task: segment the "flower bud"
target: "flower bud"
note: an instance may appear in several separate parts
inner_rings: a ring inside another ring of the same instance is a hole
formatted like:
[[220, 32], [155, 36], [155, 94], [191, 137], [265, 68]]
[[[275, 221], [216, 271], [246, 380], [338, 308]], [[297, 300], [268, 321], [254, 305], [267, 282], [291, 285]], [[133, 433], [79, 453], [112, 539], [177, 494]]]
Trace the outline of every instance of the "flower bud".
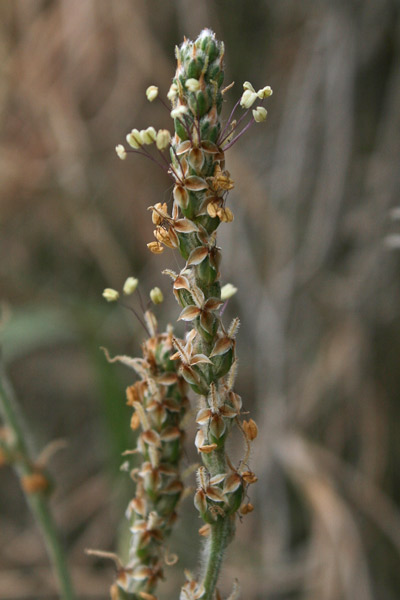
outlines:
[[200, 83], [197, 79], [193, 78], [188, 78], [185, 83], [185, 87], [191, 92], [195, 92], [199, 90], [200, 88]]
[[267, 111], [264, 107], [258, 106], [257, 108], [252, 111], [253, 116], [255, 121], [259, 123], [265, 121], [267, 116]]
[[221, 289], [221, 300], [224, 301], [230, 298], [237, 293], [237, 288], [230, 283], [226, 283]]
[[148, 127], [147, 129], [143, 130], [140, 131], [140, 135], [144, 143], [144, 144], [149, 145], [153, 143], [156, 139], [156, 135], [157, 135], [155, 130], [154, 127]]
[[157, 98], [158, 94], [158, 87], [154, 85], [150, 85], [146, 90], [146, 96], [149, 102], [151, 102]]
[[160, 304], [162, 303], [164, 299], [162, 291], [157, 286], [150, 291], [150, 298], [154, 304]]
[[140, 148], [143, 144], [143, 140], [141, 136], [141, 133], [136, 129], [132, 129], [132, 130], [126, 137], [128, 143], [132, 148], [136, 149]]
[[255, 93], [255, 90], [253, 86], [250, 82], [246, 81], [243, 84], [243, 88], [245, 91], [248, 90], [254, 93]]
[[272, 95], [273, 93], [273, 91], [270, 86], [265, 86], [265, 87], [259, 90], [258, 89], [257, 96], [261, 99], [263, 99], [268, 97]]
[[139, 282], [137, 278], [132, 277], [128, 277], [124, 284], [123, 289], [123, 293], [126, 295], [130, 295], [135, 291], [137, 287]]
[[243, 93], [240, 102], [240, 104], [243, 108], [248, 109], [251, 107], [257, 98], [257, 94], [253, 91], [246, 89]]
[[102, 296], [109, 302], [117, 301], [119, 298], [119, 292], [116, 290], [111, 288], [107, 288], [105, 289], [104, 290]]
[[188, 112], [188, 108], [186, 106], [182, 105], [179, 106], [171, 111], [171, 117], [174, 119], [181, 117], [184, 114]]
[[156, 145], [158, 149], [162, 151], [163, 150], [169, 146], [171, 138], [171, 135], [169, 131], [165, 129], [163, 129], [158, 131], [156, 138]]
[[123, 145], [120, 144], [115, 147], [115, 150], [118, 156], [121, 160], [125, 160], [127, 155], [126, 151]]
[[175, 99], [178, 94], [178, 88], [176, 84], [174, 83], [172, 83], [170, 87], [168, 92], [167, 97], [171, 102]]

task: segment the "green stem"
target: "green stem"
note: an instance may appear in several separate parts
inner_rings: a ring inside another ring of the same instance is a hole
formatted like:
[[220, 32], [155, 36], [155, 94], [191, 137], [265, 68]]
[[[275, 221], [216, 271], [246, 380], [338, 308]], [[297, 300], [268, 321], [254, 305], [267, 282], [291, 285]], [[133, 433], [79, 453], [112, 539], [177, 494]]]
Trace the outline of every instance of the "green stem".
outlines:
[[[25, 496], [29, 506], [41, 530], [52, 566], [57, 579], [61, 600], [76, 600], [67, 566], [66, 559], [49, 506], [47, 498], [41, 492], [25, 493]], [[29, 432], [23, 418], [12, 387], [4, 372], [2, 365], [0, 363], [0, 414], [5, 424], [11, 431], [14, 437], [13, 448], [18, 457], [15, 467], [20, 477], [32, 474], [33, 470], [33, 464], [27, 447], [32, 445], [29, 439]]]
[[[214, 591], [218, 580], [223, 560], [225, 550], [234, 536], [234, 519], [229, 515], [224, 517], [219, 516], [217, 521], [211, 525], [211, 531], [209, 541], [205, 548], [205, 559], [202, 577], [203, 584], [206, 592], [203, 600], [213, 600]], [[223, 447], [209, 454], [202, 454], [203, 461], [212, 476], [217, 474], [226, 472], [226, 467], [225, 448]]]
[[223, 560], [225, 550], [232, 538], [233, 534], [233, 520], [231, 515], [223, 518], [219, 518], [217, 522], [211, 526], [211, 532], [208, 546], [206, 547], [207, 557], [204, 569], [203, 580], [203, 584], [205, 588], [205, 595], [203, 600], [213, 600], [214, 596], [214, 591], [217, 583]]
[[53, 570], [57, 579], [60, 595], [63, 600], [75, 600], [76, 596], [73, 588], [64, 550], [61, 544], [55, 523], [49, 508], [48, 503], [40, 493], [27, 495], [27, 500], [31, 510], [41, 530]]

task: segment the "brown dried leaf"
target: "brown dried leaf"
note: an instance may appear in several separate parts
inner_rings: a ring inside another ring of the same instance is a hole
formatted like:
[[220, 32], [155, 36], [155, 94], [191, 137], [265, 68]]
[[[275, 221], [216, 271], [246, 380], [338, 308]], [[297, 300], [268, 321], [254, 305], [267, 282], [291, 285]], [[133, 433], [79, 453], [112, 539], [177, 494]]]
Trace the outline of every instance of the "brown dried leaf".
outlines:
[[211, 486], [209, 486], [206, 491], [206, 493], [207, 497], [216, 502], [224, 502], [225, 498], [223, 492], [219, 488]]
[[190, 286], [189, 281], [185, 276], [181, 275], [179, 275], [175, 280], [173, 285], [174, 289], [185, 289], [190, 292]]
[[173, 196], [176, 203], [184, 210], [188, 207], [189, 200], [189, 196], [187, 191], [183, 186], [176, 184], [173, 191]]
[[227, 479], [224, 486], [224, 493], [231, 493], [237, 490], [241, 485], [242, 481], [240, 475], [237, 473], [232, 473]]
[[198, 375], [197, 374], [192, 368], [187, 365], [182, 365], [182, 375], [183, 377], [189, 384], [196, 385], [198, 384], [200, 380]]
[[193, 148], [190, 152], [188, 156], [188, 158], [189, 162], [194, 169], [196, 171], [200, 171], [203, 165], [204, 161], [204, 155], [202, 151], [198, 148]]
[[216, 154], [219, 153], [219, 149], [215, 144], [210, 141], [204, 140], [201, 144], [202, 149], [208, 153], [212, 154]]
[[141, 592], [140, 590], [139, 595], [143, 600], [157, 600], [157, 597], [152, 594], [142, 591]]
[[191, 359], [191, 364], [194, 365], [202, 363], [212, 364], [212, 362], [206, 355], [202, 354], [195, 354]]
[[243, 421], [242, 425], [246, 436], [249, 441], [253, 440], [257, 437], [258, 433], [258, 428], [254, 420], [250, 419], [249, 421]]
[[208, 537], [210, 535], [211, 531], [211, 527], [209, 524], [205, 524], [198, 531], [200, 535], [204, 537]]
[[224, 302], [220, 299], [214, 297], [210, 297], [206, 302], [204, 306], [204, 309], [208, 311], [214, 311], [218, 309], [223, 303]]
[[165, 487], [162, 491], [162, 493], [168, 495], [172, 495], [177, 494], [182, 492], [184, 487], [181, 481], [178, 480], [174, 480], [176, 481], [173, 481]]
[[142, 439], [149, 445], [155, 446], [156, 447], [160, 447], [161, 443], [159, 434], [155, 431], [150, 429], [142, 433]]
[[197, 265], [201, 263], [206, 257], [208, 254], [208, 248], [204, 246], [200, 246], [200, 247], [194, 249], [190, 254], [187, 261], [187, 265]]
[[189, 176], [184, 180], [184, 184], [185, 188], [191, 191], [200, 191], [208, 188], [208, 186], [207, 182], [203, 179], [197, 176]]
[[208, 454], [215, 450], [218, 447], [217, 444], [213, 443], [211, 444], [203, 445], [198, 448], [199, 451], [205, 454]]
[[222, 417], [218, 415], [214, 415], [211, 421], [210, 428], [211, 433], [214, 437], [218, 439], [224, 434], [226, 427], [225, 421]]
[[198, 317], [201, 311], [199, 308], [193, 305], [191, 305], [184, 308], [178, 318], [178, 320], [191, 321]]
[[164, 385], [168, 386], [173, 384], [176, 383], [176, 382], [178, 378], [176, 374], [174, 373], [166, 373], [156, 378], [158, 384]]
[[132, 415], [130, 423], [130, 428], [133, 430], [137, 430], [140, 425], [140, 420], [139, 416], [137, 412], [134, 412]]
[[161, 434], [160, 437], [162, 441], [167, 442], [173, 441], [180, 438], [182, 434], [181, 430], [177, 427], [169, 426], [171, 427], [167, 427]]
[[213, 329], [214, 319], [210, 312], [201, 311], [200, 320], [201, 325], [203, 329], [212, 335], [213, 333]]
[[232, 346], [232, 340], [227, 337], [223, 337], [225, 338], [219, 338], [215, 344], [210, 355], [210, 357], [217, 356], [221, 355], [227, 352]]
[[173, 226], [175, 230], [176, 231], [180, 233], [188, 233], [198, 231], [198, 227], [191, 221], [189, 219], [183, 218], [175, 221]]
[[188, 151], [191, 148], [192, 144], [190, 140], [187, 140], [182, 142], [177, 146], [176, 151], [176, 155], [180, 156], [181, 155]]

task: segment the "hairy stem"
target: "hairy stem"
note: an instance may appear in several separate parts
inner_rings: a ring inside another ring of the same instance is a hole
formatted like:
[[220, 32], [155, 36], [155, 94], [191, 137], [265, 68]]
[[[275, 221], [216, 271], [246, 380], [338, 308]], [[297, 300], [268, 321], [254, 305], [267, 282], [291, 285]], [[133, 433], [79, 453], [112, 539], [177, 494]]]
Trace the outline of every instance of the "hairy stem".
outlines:
[[[225, 551], [233, 537], [234, 533], [234, 519], [230, 516], [218, 517], [218, 519], [211, 527], [210, 537], [205, 548], [204, 556], [205, 560], [202, 575], [202, 580], [205, 590], [204, 600], [212, 600], [222, 565]], [[225, 452], [223, 448], [209, 455], [203, 455], [203, 461], [210, 473], [215, 474], [224, 472], [226, 465]]]
[[230, 516], [219, 519], [212, 527], [209, 543], [207, 547], [207, 562], [206, 560], [203, 576], [203, 583], [205, 590], [204, 600], [212, 600], [214, 596], [214, 592], [219, 576], [223, 560], [225, 550], [231, 540], [233, 533], [233, 522]]

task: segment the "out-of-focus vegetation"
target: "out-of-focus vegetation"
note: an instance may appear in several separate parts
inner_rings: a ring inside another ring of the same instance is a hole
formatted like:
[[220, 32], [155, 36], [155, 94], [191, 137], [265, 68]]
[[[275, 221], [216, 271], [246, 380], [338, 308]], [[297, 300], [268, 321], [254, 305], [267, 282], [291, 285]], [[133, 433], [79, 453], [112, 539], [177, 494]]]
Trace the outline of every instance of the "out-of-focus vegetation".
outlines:
[[[131, 374], [106, 363], [98, 346], [107, 346], [111, 352], [137, 353], [143, 335], [130, 313], [105, 304], [100, 295], [105, 286], [120, 288], [127, 275], [139, 276], [144, 293], [157, 284], [167, 293], [169, 284], [159, 273], [170, 259], [149, 255], [145, 244], [153, 238], [147, 206], [170, 198], [170, 181], [139, 156], [119, 162], [113, 148], [132, 127], [169, 127], [169, 116], [161, 104], [146, 102], [145, 87], [156, 83], [165, 96], [175, 69], [171, 50], [184, 36], [193, 37], [208, 25], [226, 42], [227, 82], [250, 80], [256, 87], [268, 83], [274, 90], [266, 126], [257, 126], [229, 152], [227, 165], [237, 185], [230, 198], [236, 221], [219, 236], [224, 249], [223, 275], [240, 289], [228, 310], [242, 319], [238, 352], [241, 364], [239, 391], [261, 428], [252, 465], [260, 477], [254, 492], [255, 511], [240, 526], [225, 567], [225, 589], [238, 574], [246, 600], [287, 600], [396, 599], [400, 592], [399, 436], [400, 276], [398, 250], [388, 249], [384, 239], [400, 227], [389, 215], [399, 202], [400, 176], [400, 7], [395, 0], [272, 1], [206, 0], [3, 0], [0, 4], [0, 256], [0, 291], [3, 304], [1, 338], [5, 363], [41, 447], [54, 438], [66, 438], [69, 445], [49, 465], [57, 483], [53, 505], [66, 537], [79, 594], [103, 597], [112, 578], [108, 565], [83, 556], [85, 546], [114, 550], [129, 485], [117, 472], [121, 451], [132, 444], [123, 393]], [[0, 598], [44, 598], [53, 588], [42, 546], [11, 471], [0, 471]], [[173, 546], [180, 556], [180, 567], [193, 567], [197, 551], [186, 530], [197, 531], [191, 501], [186, 501]], [[174, 321], [179, 310], [172, 300], [163, 305], [160, 320]], [[179, 575], [164, 587], [166, 597], [182, 583]], [[188, 446], [187, 464], [196, 459]]]

